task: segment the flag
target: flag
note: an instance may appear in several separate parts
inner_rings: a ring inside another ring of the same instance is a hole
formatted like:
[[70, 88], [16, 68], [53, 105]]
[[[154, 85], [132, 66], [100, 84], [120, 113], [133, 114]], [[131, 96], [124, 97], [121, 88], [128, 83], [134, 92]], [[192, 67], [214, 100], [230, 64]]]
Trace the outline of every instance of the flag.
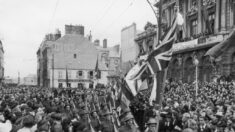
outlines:
[[[172, 57], [172, 48], [175, 38], [175, 33], [179, 24], [183, 24], [183, 21], [181, 21], [182, 17], [178, 12], [172, 24], [172, 25], [168, 30], [163, 36], [162, 41], [159, 45], [155, 47], [153, 52], [149, 55], [146, 61], [147, 61], [147, 65], [152, 75], [158, 73], [156, 77], [156, 75], [154, 75], [153, 80], [153, 84], [151, 94], [149, 100], [150, 105], [152, 105], [153, 100], [156, 100], [158, 104], [159, 103], [160, 103], [161, 93], [163, 88], [162, 83], [163, 81], [164, 83], [164, 76], [161, 74], [163, 70], [167, 68], [170, 61]], [[180, 21], [182, 22], [179, 22]]]
[[130, 90], [134, 97], [135, 96], [137, 95], [137, 88], [138, 90], [137, 85], [137, 79], [140, 79], [140, 77], [144, 71], [145, 71], [147, 66], [146, 66], [145, 62], [144, 65], [143, 63], [140, 67], [139, 64], [137, 64], [131, 68], [131, 69], [127, 74], [125, 78], [125, 80]]
[[[169, 41], [170, 39], [175, 37], [175, 33], [177, 29], [177, 26], [179, 22], [176, 20], [178, 20], [180, 16], [177, 12], [177, 15], [173, 21], [173, 23], [165, 33], [162, 38], [161, 40], [163, 43]], [[162, 45], [161, 43], [160, 45]], [[155, 49], [157, 49], [156, 47]]]
[[206, 52], [205, 56], [209, 55], [211, 57], [215, 59], [222, 55], [233, 43], [234, 45], [235, 39], [235, 30], [233, 30], [230, 34], [228, 38], [225, 40], [216, 45], [211, 48]]
[[131, 101], [134, 97], [130, 90], [129, 89], [125, 81], [120, 79], [118, 80], [117, 81], [117, 82], [121, 89], [120, 90], [118, 94], [118, 98], [117, 102], [118, 100], [118, 105], [115, 107], [119, 106], [123, 109], [124, 108], [128, 108]]
[[101, 71], [99, 70], [98, 57], [97, 55], [97, 59], [95, 69], [95, 75], [96, 79], [100, 79], [100, 77]]
[[148, 69], [149, 68], [152, 74], [154, 74], [158, 72], [156, 71], [161, 71], [167, 67], [169, 62], [170, 62], [172, 55], [172, 46], [174, 42], [175, 38], [173, 36], [171, 39], [158, 46], [157, 47], [148, 57], [147, 60]]
[[66, 65], [66, 85], [68, 88], [68, 82], [69, 84], [68, 77], [68, 70]]
[[142, 80], [144, 81], [139, 80], [137, 81], [138, 83], [138, 91], [140, 91], [148, 89], [148, 84], [147, 79]]

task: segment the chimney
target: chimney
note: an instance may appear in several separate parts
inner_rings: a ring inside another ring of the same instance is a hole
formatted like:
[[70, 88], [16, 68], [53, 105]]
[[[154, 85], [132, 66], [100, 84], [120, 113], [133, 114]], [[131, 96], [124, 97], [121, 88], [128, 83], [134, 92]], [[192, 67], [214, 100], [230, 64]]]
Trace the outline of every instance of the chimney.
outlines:
[[56, 29], [54, 36], [54, 40], [56, 40], [60, 38], [61, 38], [61, 31], [58, 29]]
[[84, 26], [80, 25], [65, 25], [65, 34], [75, 34], [84, 36]]
[[103, 48], [107, 48], [107, 39], [104, 39], [103, 42]]

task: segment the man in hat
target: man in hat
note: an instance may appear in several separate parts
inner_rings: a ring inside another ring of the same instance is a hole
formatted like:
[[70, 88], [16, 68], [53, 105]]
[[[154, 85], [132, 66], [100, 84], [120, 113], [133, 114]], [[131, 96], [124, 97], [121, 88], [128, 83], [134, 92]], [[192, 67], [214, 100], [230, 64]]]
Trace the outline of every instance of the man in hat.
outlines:
[[30, 115], [27, 115], [23, 120], [23, 128], [20, 129], [16, 132], [35, 132], [37, 130], [37, 126], [34, 120], [34, 117]]
[[53, 123], [51, 128], [51, 132], [63, 132], [61, 121], [61, 114], [57, 113], [55, 113], [51, 115], [52, 120], [53, 118]]
[[107, 111], [104, 112], [103, 117], [104, 118], [101, 123], [100, 127], [100, 131], [105, 132], [114, 132], [114, 125], [112, 119], [112, 113], [111, 112], [107, 110]]
[[157, 130], [157, 120], [154, 118], [150, 118], [146, 124], [147, 126], [147, 128], [145, 132], [156, 132]]
[[119, 128], [119, 132], [139, 132], [139, 129], [135, 126], [133, 114], [132, 116], [131, 112], [127, 113], [123, 118], [124, 119], [120, 119], [124, 122], [124, 125]]
[[81, 132], [86, 130], [90, 129], [89, 126], [88, 120], [89, 112], [86, 110], [82, 110], [80, 114], [81, 119], [80, 120], [78, 124], [78, 126], [76, 130], [80, 132], [81, 130]]
[[91, 113], [91, 119], [90, 117], [91, 121], [91, 124], [96, 131], [98, 131], [100, 127], [101, 122], [97, 113], [96, 110], [93, 110]]

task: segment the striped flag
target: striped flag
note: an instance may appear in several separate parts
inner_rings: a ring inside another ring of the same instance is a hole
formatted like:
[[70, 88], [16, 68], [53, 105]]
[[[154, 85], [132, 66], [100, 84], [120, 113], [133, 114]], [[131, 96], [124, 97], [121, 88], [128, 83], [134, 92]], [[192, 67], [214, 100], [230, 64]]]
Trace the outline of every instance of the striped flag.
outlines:
[[171, 38], [169, 39], [171, 40], [168, 40], [160, 45], [148, 56], [147, 61], [148, 68], [149, 68], [152, 74], [154, 74], [158, 72], [156, 71], [161, 71], [167, 67], [169, 62], [170, 62], [172, 55], [172, 46], [174, 42], [175, 38], [173, 37]]
[[[168, 65], [172, 57], [172, 47], [174, 43], [175, 37], [175, 33], [177, 29], [178, 21], [176, 21], [180, 18], [176, 18], [181, 16], [177, 15], [174, 20], [172, 25], [164, 35], [162, 41], [154, 50], [148, 57], [146, 63], [151, 73], [151, 74], [155, 74], [159, 71], [161, 71], [168, 67]], [[156, 100], [158, 103], [160, 99], [160, 94], [162, 90], [161, 81], [159, 80], [161, 80], [163, 76], [161, 78], [158, 74], [158, 79], [155, 75], [153, 78], [153, 85], [151, 93], [149, 100], [150, 105], [152, 105], [153, 100]]]

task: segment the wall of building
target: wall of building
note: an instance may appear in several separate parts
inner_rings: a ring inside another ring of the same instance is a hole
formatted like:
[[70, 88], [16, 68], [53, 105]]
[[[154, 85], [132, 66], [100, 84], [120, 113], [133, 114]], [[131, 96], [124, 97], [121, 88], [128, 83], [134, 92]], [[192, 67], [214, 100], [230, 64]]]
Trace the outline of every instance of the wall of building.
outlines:
[[[235, 68], [233, 68], [235, 65], [235, 46], [231, 46], [221, 55], [221, 59], [217, 61], [215, 66], [213, 66], [209, 57], [208, 56], [204, 56], [208, 49], [218, 44], [227, 38], [229, 33], [234, 29], [235, 19], [234, 20], [235, 4], [233, 1], [225, 0], [168, 0], [163, 2], [163, 26], [161, 27], [164, 32], [169, 27], [173, 21], [174, 15], [176, 12], [176, 8], [179, 4], [179, 9], [183, 16], [185, 21], [184, 25], [178, 30], [177, 35], [177, 39], [173, 47], [173, 56], [169, 64], [168, 71], [168, 78], [171, 78], [175, 80], [180, 80], [191, 83], [195, 81], [195, 66], [193, 62], [195, 55], [199, 61], [198, 70], [198, 79], [203, 82], [208, 81], [206, 82], [212, 81], [212, 77], [216, 75], [226, 75], [224, 76], [232, 75], [235, 80]], [[140, 51], [138, 52], [145, 54], [151, 52], [151, 48], [153, 41], [148, 41], [153, 39], [154, 35], [150, 35], [154, 33], [152, 33], [147, 30], [142, 33], [137, 35], [136, 41], [138, 44]], [[208, 17], [209, 21], [207, 22], [203, 16], [204, 13], [208, 13]], [[196, 24], [193, 27], [193, 21], [196, 21]], [[202, 11], [204, 5], [206, 10]]]
[[31, 85], [36, 86], [37, 84], [37, 79], [36, 75], [34, 76], [35, 75], [31, 76], [28, 76], [23, 78], [23, 84], [26, 85]]
[[0, 82], [1, 82], [3, 78], [4, 80], [4, 53], [3, 46], [1, 40], [0, 41]]
[[[68, 74], [68, 78], [70, 85], [71, 83], [71, 88], [77, 88], [79, 83], [82, 83], [85, 88], [89, 88], [90, 83], [91, 84], [94, 84], [98, 82], [98, 83], [107, 84], [107, 79], [108, 71], [101, 71], [101, 78], [97, 80], [96, 81], [95, 75], [95, 71], [93, 71], [93, 76], [90, 76], [90, 70], [73, 70], [69, 69], [67, 70]], [[57, 88], [59, 87], [59, 83], [62, 83], [63, 87], [67, 87], [66, 80], [66, 69], [54, 69], [54, 87]], [[50, 87], [53, 87], [53, 81], [52, 68], [50, 71], [51, 75], [50, 82]], [[79, 76], [77, 75], [79, 71], [82, 71], [83, 75], [81, 76]], [[62, 75], [59, 75], [60, 74]]]
[[126, 62], [135, 60], [139, 52], [138, 46], [136, 44], [134, 40], [137, 34], [136, 24], [134, 22], [133, 24], [127, 27], [122, 29], [121, 34], [121, 50], [122, 62]]

